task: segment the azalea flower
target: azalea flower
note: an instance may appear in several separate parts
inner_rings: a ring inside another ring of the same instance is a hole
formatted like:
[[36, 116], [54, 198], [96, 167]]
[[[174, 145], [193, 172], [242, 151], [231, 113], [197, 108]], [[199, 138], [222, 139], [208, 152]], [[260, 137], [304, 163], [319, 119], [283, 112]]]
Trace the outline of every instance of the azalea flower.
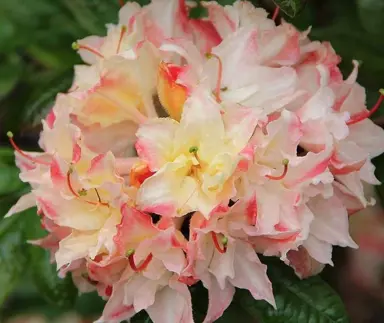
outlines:
[[107, 302], [98, 323], [128, 320], [144, 309], [155, 323], [193, 323], [190, 287], [200, 281], [208, 289], [209, 303], [204, 322], [213, 322], [221, 316], [232, 301], [236, 288], [247, 289], [256, 300], [265, 300], [276, 307], [266, 267], [257, 256], [277, 257], [293, 268], [299, 277], [304, 278], [320, 272], [326, 264], [332, 265], [332, 246], [357, 248], [349, 233], [349, 215], [375, 202], [364, 194], [363, 183], [378, 184], [371, 159], [384, 152], [384, 132], [369, 119], [384, 100], [383, 90], [376, 105], [369, 111], [365, 104], [365, 91], [357, 82], [358, 63], [345, 81], [338, 67], [340, 59], [329, 43], [309, 40], [310, 29], [302, 33], [286, 22], [276, 25], [266, 11], [241, 0], [223, 8], [214, 1], [201, 3], [208, 10], [208, 17], [196, 20], [189, 17], [191, 6], [182, 0], [154, 0], [144, 7], [128, 2], [120, 9], [118, 25], [108, 25], [106, 37], [90, 36], [73, 44], [86, 65], [76, 65], [73, 86], [65, 93], [59, 94], [54, 105], [43, 122], [39, 142], [42, 152], [27, 152], [20, 149], [9, 132], [21, 180], [30, 184], [31, 192], [23, 196], [8, 212], [8, 216], [36, 206], [47, 236], [32, 243], [48, 250], [60, 276], [71, 275], [80, 292], [96, 291]]
[[225, 203], [236, 194], [234, 185], [237, 171], [241, 172], [242, 160], [246, 160], [244, 150], [257, 122], [257, 117], [252, 110], [233, 106], [221, 111], [221, 107], [211, 98], [209, 93], [198, 91], [193, 94], [185, 103], [180, 123], [170, 119], [157, 119], [142, 125], [137, 134], [138, 138], [136, 149], [140, 158], [148, 164], [150, 170], [156, 174], [145, 180], [138, 191], [137, 202], [138, 207], [147, 212], [152, 212], [165, 216], [181, 216], [193, 211], [200, 210], [207, 218], [212, 210], [221, 203]]

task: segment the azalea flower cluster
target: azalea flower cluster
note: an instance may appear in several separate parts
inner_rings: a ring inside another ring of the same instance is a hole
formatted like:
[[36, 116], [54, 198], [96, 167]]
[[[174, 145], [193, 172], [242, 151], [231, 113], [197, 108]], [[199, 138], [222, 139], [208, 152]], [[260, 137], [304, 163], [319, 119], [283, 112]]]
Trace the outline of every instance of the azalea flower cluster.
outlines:
[[223, 7], [214, 2], [203, 2], [209, 17], [198, 19], [189, 18], [190, 7], [182, 0], [154, 0], [144, 7], [128, 2], [120, 9], [118, 25], [109, 25], [106, 37], [91, 36], [72, 44], [86, 64], [75, 66], [74, 83], [68, 93], [58, 95], [55, 104], [44, 121], [39, 143], [44, 152], [25, 152], [19, 149], [9, 133], [21, 173], [20, 178], [31, 185], [32, 191], [21, 198], [8, 215], [36, 206], [48, 236], [34, 243], [49, 250], [61, 276], [70, 272], [80, 292], [97, 291], [107, 302], [99, 322], [120, 322], [145, 309], [155, 323], [193, 322], [190, 287], [200, 281], [208, 289], [209, 301], [205, 322], [212, 322], [220, 317], [231, 302], [236, 288], [248, 289], [254, 298], [275, 305], [271, 283], [257, 254], [279, 257], [303, 278], [321, 271], [325, 264], [332, 264], [332, 249], [334, 245], [357, 248], [348, 231], [349, 215], [375, 202], [364, 195], [363, 183], [378, 184], [371, 159], [384, 151], [384, 132], [369, 119], [384, 98], [383, 93], [373, 110], [367, 110], [364, 89], [357, 83], [358, 63], [354, 61], [351, 75], [345, 81], [338, 67], [340, 59], [329, 43], [309, 40], [309, 30], [302, 33], [286, 22], [277, 25], [264, 10], [242, 1]]

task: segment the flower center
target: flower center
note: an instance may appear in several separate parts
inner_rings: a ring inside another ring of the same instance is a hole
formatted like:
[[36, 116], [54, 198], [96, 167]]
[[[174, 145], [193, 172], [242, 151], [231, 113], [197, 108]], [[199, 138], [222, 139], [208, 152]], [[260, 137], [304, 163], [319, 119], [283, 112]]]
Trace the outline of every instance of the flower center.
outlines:
[[75, 197], [88, 204], [98, 206], [105, 206], [109, 207], [109, 203], [105, 202], [102, 202], [100, 195], [97, 189], [95, 188], [94, 188], [98, 201], [92, 201], [85, 199], [81, 198], [87, 196], [88, 192], [87, 190], [83, 189], [83, 188], [77, 191], [74, 189], [71, 178], [71, 174], [73, 173], [73, 169], [72, 166], [68, 169], [67, 176], [66, 175], [68, 189], [70, 190], [70, 191]]

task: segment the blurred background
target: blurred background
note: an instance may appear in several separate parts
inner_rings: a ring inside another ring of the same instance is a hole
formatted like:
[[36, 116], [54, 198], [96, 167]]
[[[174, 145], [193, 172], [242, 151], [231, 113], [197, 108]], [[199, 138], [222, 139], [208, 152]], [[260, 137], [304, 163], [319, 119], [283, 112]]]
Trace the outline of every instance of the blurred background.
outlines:
[[[28, 190], [18, 179], [18, 171], [14, 165], [13, 152], [9, 147], [6, 132], [11, 129], [22, 149], [36, 149], [41, 120], [50, 108], [58, 92], [66, 91], [71, 84], [73, 65], [81, 62], [71, 47], [72, 42], [88, 35], [105, 35], [105, 23], [116, 23], [119, 0], [0, 0], [0, 216], [4, 215], [19, 196]], [[14, 257], [14, 267], [6, 269], [0, 277], [0, 322], [15, 323], [35, 323], [52, 322], [63, 323], [92, 322], [100, 313], [104, 303], [95, 295], [90, 294], [76, 298], [76, 291], [69, 280], [57, 281], [55, 269], [47, 264], [36, 266], [29, 265], [30, 256], [46, 259], [47, 255], [41, 250], [27, 246], [23, 241], [44, 235], [32, 211], [21, 214], [27, 218], [23, 229], [11, 222], [0, 228], [0, 267], [6, 257]], [[330, 41], [343, 60], [341, 68], [346, 76], [352, 69], [352, 58], [362, 62], [358, 81], [367, 88], [369, 107], [377, 100], [379, 88], [384, 87], [384, 0], [307, 0], [304, 9], [293, 19], [283, 15], [279, 17], [291, 22], [303, 30], [312, 25], [311, 38]], [[374, 323], [384, 322], [384, 214], [379, 202], [384, 195], [384, 187], [367, 187], [367, 193], [377, 196], [377, 205], [351, 217], [351, 228], [353, 237], [360, 246], [359, 250], [335, 250], [335, 268], [326, 268], [322, 275], [340, 294], [347, 307], [352, 323]], [[378, 179], [384, 182], [384, 157], [379, 157], [375, 161]], [[271, 0], [252, 1], [272, 12], [275, 6]], [[384, 109], [376, 113], [373, 119], [379, 126], [384, 126]], [[11, 231], [14, 235], [7, 235], [6, 242], [2, 234]], [[230, 4], [232, 0], [221, 0], [220, 4]], [[149, 1], [136, 1], [143, 5]]]

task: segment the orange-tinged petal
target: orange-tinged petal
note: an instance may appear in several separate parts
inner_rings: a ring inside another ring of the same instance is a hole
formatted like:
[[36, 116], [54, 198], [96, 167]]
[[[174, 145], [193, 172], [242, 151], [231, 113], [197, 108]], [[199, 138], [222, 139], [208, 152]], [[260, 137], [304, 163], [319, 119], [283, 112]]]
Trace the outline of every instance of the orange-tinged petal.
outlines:
[[144, 163], [138, 163], [131, 168], [130, 177], [130, 185], [139, 188], [144, 181], [149, 177], [153, 175], [153, 172], [150, 171], [148, 165]]
[[179, 74], [183, 68], [179, 66], [174, 65], [161, 62], [159, 66], [157, 87], [159, 98], [161, 103], [168, 113], [172, 118], [178, 121], [180, 120], [183, 108], [184, 103], [187, 97], [187, 88], [184, 86], [176, 82]]

